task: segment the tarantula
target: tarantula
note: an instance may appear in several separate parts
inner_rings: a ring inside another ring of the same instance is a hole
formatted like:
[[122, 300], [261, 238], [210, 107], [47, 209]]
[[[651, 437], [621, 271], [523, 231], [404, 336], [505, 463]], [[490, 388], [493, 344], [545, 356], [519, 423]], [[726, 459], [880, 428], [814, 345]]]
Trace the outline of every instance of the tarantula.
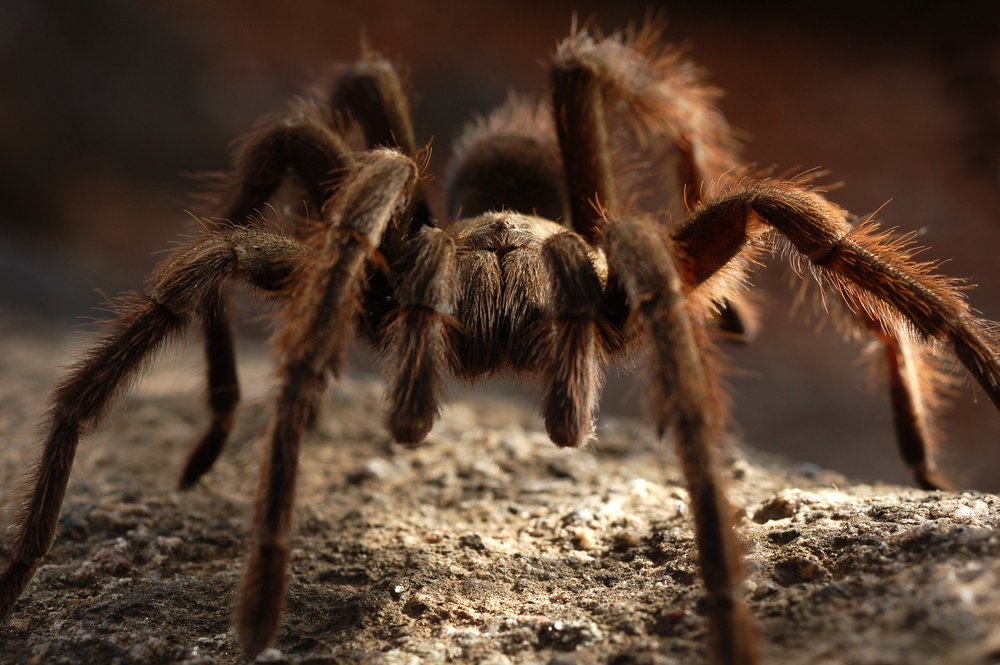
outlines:
[[[300, 438], [314, 415], [327, 376], [339, 374], [353, 334], [385, 356], [387, 429], [397, 442], [415, 445], [428, 435], [439, 409], [443, 384], [449, 375], [472, 381], [499, 373], [531, 374], [543, 387], [542, 411], [549, 436], [559, 446], [578, 447], [592, 436], [604, 366], [649, 349], [650, 416], [659, 434], [674, 427], [691, 497], [715, 657], [724, 664], [757, 662], [756, 631], [749, 612], [736, 595], [742, 570], [714, 450], [727, 422], [712, 333], [737, 326], [747, 308], [740, 287], [759, 249], [779, 246], [828, 291], [840, 294], [858, 325], [884, 345], [900, 448], [919, 485], [938, 487], [929, 446], [934, 385], [926, 379], [926, 354], [950, 350], [1000, 406], [1000, 357], [990, 324], [974, 318], [952, 281], [911, 260], [909, 246], [866, 223], [853, 228], [845, 212], [803, 183], [741, 177], [730, 128], [714, 104], [718, 91], [703, 84], [693, 66], [660, 42], [661, 31], [654, 25], [600, 39], [575, 29], [554, 53], [550, 101], [535, 103], [517, 97], [465, 130], [446, 180], [448, 223], [438, 224], [426, 200], [422, 163], [397, 70], [373, 52], [335, 73], [319, 101], [295, 101], [289, 113], [263, 120], [238, 151], [222, 225], [189, 241], [156, 270], [146, 293], [119, 300], [120, 314], [54, 391], [45, 441], [24, 496], [12, 505], [0, 555], [0, 618], [7, 615], [51, 545], [79, 436], [94, 427], [158, 349], [197, 319], [206, 335], [211, 424], [188, 458], [179, 483], [188, 488], [210, 469], [227, 440], [239, 394], [224, 285], [235, 280], [280, 303], [275, 345], [280, 381], [257, 501], [251, 550], [235, 615], [238, 639], [249, 656], [262, 651], [276, 636], [282, 609]], [[303, 187], [305, 203], [322, 216], [296, 237], [267, 230], [252, 220], [292, 172]], [[644, 173], [676, 182], [678, 219], [639, 212], [630, 198]]]

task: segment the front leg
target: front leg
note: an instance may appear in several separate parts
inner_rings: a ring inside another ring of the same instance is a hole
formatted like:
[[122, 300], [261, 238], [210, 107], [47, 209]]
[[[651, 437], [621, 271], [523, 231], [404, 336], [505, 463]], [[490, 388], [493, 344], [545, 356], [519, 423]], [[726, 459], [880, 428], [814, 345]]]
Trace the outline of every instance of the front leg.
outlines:
[[[351, 153], [340, 136], [330, 126], [327, 118], [316, 105], [298, 101], [287, 116], [267, 118], [244, 140], [236, 155], [236, 165], [225, 203], [220, 202], [225, 227], [244, 227], [250, 223], [254, 215], [260, 215], [265, 205], [285, 179], [290, 168], [296, 172], [316, 210], [321, 210], [330, 191], [336, 188], [346, 169], [354, 162]], [[211, 468], [229, 438], [240, 396], [232, 326], [228, 311], [228, 299], [221, 292], [213, 304], [205, 308], [203, 319], [208, 375], [208, 401], [212, 417], [209, 427], [190, 452], [179, 482], [181, 489], [190, 488]]]
[[609, 272], [626, 291], [629, 308], [637, 317], [651, 350], [649, 368], [651, 389], [650, 412], [660, 436], [671, 426], [676, 426], [679, 452], [692, 503], [701, 572], [705, 583], [709, 608], [710, 638], [717, 662], [730, 665], [758, 663], [757, 629], [746, 605], [735, 596], [743, 575], [732, 518], [732, 509], [724, 495], [716, 448], [724, 432], [726, 417], [725, 403], [712, 362], [715, 353], [704, 327], [687, 313], [683, 285], [670, 241], [659, 234], [650, 219], [621, 221], [611, 224], [606, 232]]
[[296, 274], [282, 324], [276, 336], [275, 350], [282, 363], [279, 375], [281, 387], [269, 435], [268, 455], [261, 469], [261, 482], [255, 509], [253, 541], [235, 616], [237, 636], [244, 651], [253, 657], [274, 640], [279, 624], [286, 589], [287, 541], [294, 500], [299, 445], [303, 428], [326, 372], [338, 374], [356, 325], [364, 275], [373, 253], [394, 224], [405, 226], [410, 223], [411, 200], [418, 183], [418, 169], [411, 159], [396, 151], [379, 150], [365, 153], [326, 208], [327, 231], [312, 238], [317, 244], [314, 257]]

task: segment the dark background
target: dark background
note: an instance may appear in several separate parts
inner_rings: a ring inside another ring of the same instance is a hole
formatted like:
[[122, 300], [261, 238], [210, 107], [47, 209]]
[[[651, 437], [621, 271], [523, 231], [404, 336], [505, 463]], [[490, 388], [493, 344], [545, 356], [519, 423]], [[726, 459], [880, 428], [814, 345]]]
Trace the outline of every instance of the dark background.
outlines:
[[[409, 66], [418, 140], [434, 142], [432, 169], [440, 175], [452, 142], [471, 113], [485, 113], [503, 101], [509, 88], [539, 92], [546, 82], [546, 58], [568, 32], [573, 11], [609, 31], [645, 17], [648, 2], [431, 2], [225, 1], [166, 0], [156, 3], [98, 0], [81, 3], [0, 0], [0, 305], [13, 325], [65, 335], [109, 295], [138, 286], [179, 234], [197, 228], [188, 213], [196, 183], [187, 174], [226, 169], [229, 144], [263, 113], [281, 110], [328, 62], [354, 59], [363, 33], [377, 50]], [[886, 225], [921, 233], [920, 242], [933, 247], [921, 257], [949, 260], [942, 270], [978, 285], [969, 300], [987, 319], [1000, 320], [1000, 276], [995, 268], [1000, 240], [1000, 4], [956, 3], [945, 12], [918, 8], [911, 2], [771, 3], [748, 8], [742, 3], [667, 3], [668, 39], [691, 44], [691, 55], [727, 93], [721, 108], [744, 136], [746, 160], [780, 170], [829, 169], [825, 182], [844, 182], [830, 197], [856, 214], [878, 213]], [[737, 431], [751, 445], [843, 471], [853, 477], [909, 482], [895, 452], [885, 395], [867, 388], [857, 349], [788, 316], [791, 298], [779, 258], [753, 280], [766, 291], [764, 333], [753, 347], [728, 349], [741, 373], [732, 379]], [[1000, 490], [1000, 419], [987, 398], [964, 379], [947, 423], [947, 465], [959, 485]], [[642, 393], [633, 379], [613, 376], [602, 405], [604, 413], [637, 413]]]

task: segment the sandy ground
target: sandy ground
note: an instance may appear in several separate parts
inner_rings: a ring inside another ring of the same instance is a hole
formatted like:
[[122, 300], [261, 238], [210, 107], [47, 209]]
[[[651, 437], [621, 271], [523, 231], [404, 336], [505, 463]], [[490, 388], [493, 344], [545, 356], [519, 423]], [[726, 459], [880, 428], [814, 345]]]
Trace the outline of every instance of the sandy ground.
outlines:
[[[330, 389], [319, 425], [304, 443], [287, 605], [277, 644], [262, 660], [297, 663], [616, 663], [668, 664], [704, 661], [706, 628], [686, 491], [668, 443], [658, 444], [642, 423], [604, 419], [592, 450], [562, 451], [549, 444], [533, 411], [521, 402], [460, 394], [450, 405], [426, 444], [411, 450], [392, 445], [381, 427], [380, 387], [375, 377], [351, 376]], [[181, 461], [203, 424], [198, 353], [173, 352], [80, 449], [54, 547], [0, 632], [0, 663], [243, 663], [229, 621], [243, 561], [260, 435], [269, 413], [270, 366], [261, 350], [243, 350], [242, 367], [246, 396], [234, 442], [209, 476], [188, 493], [174, 489]], [[763, 633], [764, 654], [768, 663], [993, 663], [1000, 657], [1000, 503], [993, 495], [918, 491], [891, 486], [860, 485], [813, 467], [794, 467], [731, 444], [723, 453], [751, 572], [744, 591]], [[69, 351], [64, 343], [8, 329], [0, 337], [0, 480], [7, 500], [13, 480], [30, 460], [47, 391]]]

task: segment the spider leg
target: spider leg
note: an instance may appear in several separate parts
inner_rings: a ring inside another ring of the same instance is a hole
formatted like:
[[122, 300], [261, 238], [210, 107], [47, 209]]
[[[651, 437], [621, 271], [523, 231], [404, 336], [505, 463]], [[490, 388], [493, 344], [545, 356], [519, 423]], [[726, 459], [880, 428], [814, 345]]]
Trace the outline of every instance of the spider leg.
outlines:
[[[413, 159], [417, 156], [418, 150], [408, 102], [397, 72], [392, 64], [373, 51], [367, 51], [359, 62], [342, 68], [336, 76], [328, 96], [329, 108], [336, 114], [345, 114], [360, 125], [364, 133], [367, 149], [382, 147], [397, 148]], [[415, 230], [425, 226], [433, 226], [432, 215], [426, 200], [420, 197], [415, 204], [411, 225]]]
[[888, 386], [898, 447], [902, 458], [909, 468], [918, 486], [925, 490], [950, 489], [949, 484], [936, 470], [934, 455], [938, 435], [933, 418], [939, 406], [936, 387], [947, 381], [933, 365], [927, 351], [905, 336], [896, 336], [886, 333], [880, 326], [874, 325], [869, 328], [882, 347], [888, 378]]
[[890, 385], [901, 449], [919, 484], [937, 487], [926, 424], [930, 413], [919, 404], [934, 400], [932, 382], [911, 379], [914, 356], [905, 357], [910, 342], [937, 349], [950, 349], [1000, 409], [1000, 357], [994, 325], [974, 317], [954, 281], [932, 273], [933, 264], [913, 262], [906, 245], [878, 232], [874, 223], [852, 228], [842, 210], [819, 195], [789, 183], [767, 182], [744, 186], [700, 207], [672, 233], [682, 251], [682, 271], [690, 289], [704, 282], [770, 226], [784, 236], [798, 261], [806, 259], [810, 270], [820, 283], [837, 290], [854, 312], [875, 323], [877, 335], [887, 342], [888, 361], [892, 374]]
[[[713, 447], [722, 435], [725, 409], [708, 362], [713, 351], [698, 317], [692, 320], [686, 309], [684, 287], [670, 244], [652, 230], [657, 226], [651, 219], [610, 222], [624, 217], [617, 184], [609, 117], [619, 105], [629, 110], [632, 129], [640, 139], [673, 137], [682, 154], [680, 180], [698, 185], [686, 187], [687, 196], [700, 195], [703, 178], [710, 176], [707, 148], [715, 148], [718, 159], [729, 156], [723, 148], [728, 135], [724, 121], [707, 101], [677, 92], [672, 84], [676, 61], [638, 50], [653, 43], [649, 27], [639, 42], [622, 40], [619, 35], [596, 42], [585, 32], [572, 35], [559, 46], [552, 72], [553, 112], [566, 174], [573, 229], [593, 246], [603, 245], [607, 252], [609, 275], [604, 301], [610, 306], [624, 299], [641, 321], [652, 346], [651, 372], [653, 379], [652, 414], [661, 436], [675, 419], [678, 426], [678, 444], [693, 505], [700, 566], [708, 594], [710, 631], [718, 662], [731, 665], [757, 663], [757, 630], [747, 608], [734, 596], [742, 575], [728, 504], [723, 493]], [[705, 138], [696, 150], [695, 137]], [[704, 129], [714, 121], [716, 129]]]
[[120, 315], [99, 338], [94, 346], [74, 365], [52, 395], [45, 441], [32, 470], [25, 478], [26, 493], [10, 506], [0, 550], [0, 619], [7, 614], [31, 578], [41, 557], [49, 550], [57, 527], [58, 517], [80, 436], [95, 427], [117, 398], [136, 382], [155, 353], [169, 340], [179, 335], [190, 321], [218, 303], [220, 287], [229, 279], [240, 279], [262, 289], [273, 290], [304, 256], [305, 250], [293, 240], [252, 230], [230, 229], [211, 233], [179, 251], [153, 274], [148, 294], [136, 294], [116, 302]]
[[702, 201], [706, 187], [719, 184], [738, 162], [737, 145], [730, 127], [714, 103], [722, 92], [704, 83], [697, 68], [682, 57], [682, 53], [660, 42], [665, 23], [651, 20], [640, 32], [594, 40], [585, 30], [570, 36], [559, 45], [552, 73], [554, 113], [560, 143], [567, 166], [574, 228], [588, 239], [603, 222], [595, 215], [594, 202], [616, 213], [616, 199], [623, 193], [616, 191], [613, 176], [617, 147], [605, 126], [618, 123], [615, 106], [626, 108], [623, 119], [642, 145], [668, 144], [678, 152], [676, 179], [689, 209]]
[[417, 146], [408, 103], [398, 74], [393, 65], [374, 52], [366, 51], [361, 60], [352, 64], [338, 67], [327, 95], [328, 106], [335, 113], [345, 113], [362, 126], [368, 148], [383, 147], [395, 147], [412, 157], [417, 153]]
[[712, 646], [718, 663], [745, 664], [758, 662], [757, 631], [748, 609], [735, 595], [743, 574], [731, 516], [732, 510], [724, 494], [715, 447], [725, 430], [726, 410], [716, 371], [709, 361], [715, 356], [704, 327], [687, 312], [684, 289], [671, 242], [658, 233], [648, 219], [644, 224], [633, 218], [612, 223], [605, 232], [609, 271], [627, 293], [630, 310], [637, 315], [652, 348], [649, 369], [653, 394], [650, 411], [660, 436], [673, 424], [677, 430], [677, 443], [692, 504], [701, 573], [706, 586]]
[[[592, 244], [599, 244], [607, 222], [604, 211], [617, 212], [619, 207], [610, 150], [600, 68], [584, 60], [572, 47], [576, 40], [571, 37], [562, 43], [551, 73], [553, 92], [553, 113], [568, 186], [570, 217], [573, 229]], [[581, 34], [580, 39], [585, 39], [592, 44], [587, 36]]]
[[371, 256], [386, 235], [408, 227], [418, 186], [418, 170], [412, 159], [396, 151], [378, 150], [358, 156], [357, 163], [323, 213], [330, 227], [312, 239], [317, 246], [313, 260], [308, 261], [296, 279], [275, 344], [281, 363], [279, 375], [281, 386], [270, 430], [268, 456], [262, 466], [261, 484], [256, 503], [253, 541], [235, 615], [238, 640], [247, 654], [256, 655], [273, 640], [279, 624], [286, 586], [285, 575], [288, 556], [287, 538], [293, 506], [299, 444], [305, 420], [328, 371], [338, 374], [360, 309], [362, 286]]
[[[335, 187], [343, 172], [353, 161], [349, 150], [339, 135], [331, 128], [328, 120], [316, 106], [299, 101], [288, 116], [266, 118], [243, 143], [236, 157], [236, 186], [223, 216], [234, 226], [244, 226], [259, 211], [284, 180], [290, 167], [296, 170], [316, 208], [321, 208], [327, 198], [327, 188]], [[208, 397], [212, 420], [204, 435], [193, 447], [183, 468], [179, 484], [181, 488], [190, 488], [210, 468], [221, 452], [230, 434], [240, 396], [232, 329], [226, 296], [220, 293], [216, 304], [206, 308], [203, 323], [208, 371]]]
[[[697, 67], [682, 57], [682, 52], [660, 43], [665, 23], [654, 19], [638, 32], [595, 40], [584, 31], [565, 39], [558, 49], [552, 73], [554, 115], [568, 182], [573, 228], [593, 244], [599, 243], [600, 232], [606, 223], [601, 210], [620, 214], [619, 201], [628, 198], [629, 191], [619, 191], [630, 170], [635, 171], [633, 146], [622, 143], [621, 136], [636, 136], [641, 147], [655, 154], [673, 150], [677, 156], [673, 180], [687, 210], [699, 205], [707, 190], [720, 187], [739, 166], [736, 141], [727, 122], [715, 104], [722, 91], [705, 84]], [[739, 291], [720, 298], [716, 323], [732, 340], [752, 341], [760, 324], [754, 305]]]
[[[395, 67], [376, 52], [366, 50], [361, 60], [353, 64], [334, 68], [325, 96], [329, 107], [335, 116], [355, 124], [361, 128], [366, 149], [383, 147], [396, 148], [415, 160], [419, 153], [412, 124], [409, 106], [399, 75]], [[392, 314], [386, 304], [392, 300], [393, 286], [384, 270], [371, 270], [368, 275], [365, 309], [368, 314], [363, 331], [376, 346], [381, 346], [383, 333], [388, 328], [387, 318]], [[434, 226], [433, 216], [426, 199], [421, 194], [412, 197], [413, 209], [408, 228], [401, 228], [383, 238], [380, 250], [391, 264], [404, 253], [406, 242], [424, 228]]]
[[240, 399], [240, 392], [231, 320], [225, 296], [220, 293], [215, 303], [205, 309], [203, 323], [208, 385], [208, 402], [211, 414], [211, 421], [206, 431], [191, 449], [184, 464], [179, 481], [179, 488], [186, 489], [192, 487], [211, 467], [221, 453], [234, 424], [236, 408]]
[[[265, 118], [251, 135], [245, 139], [236, 156], [236, 185], [222, 217], [237, 225], [243, 225], [264, 206], [284, 180], [290, 167], [295, 171], [315, 208], [320, 211], [352, 161], [351, 153], [323, 110], [311, 103], [298, 101], [288, 115]], [[361, 127], [367, 148], [381, 146], [397, 147], [413, 158], [417, 151], [407, 100], [395, 69], [374, 53], [368, 53], [363, 60], [342, 69], [329, 85], [326, 97], [330, 113], [349, 116]], [[208, 367], [209, 403], [213, 416], [208, 430], [192, 450], [181, 476], [181, 488], [191, 487], [212, 466], [228, 439], [239, 394], [232, 330], [224, 297], [220, 296], [220, 304], [208, 310], [204, 324]], [[411, 226], [415, 229], [432, 225], [431, 212], [421, 196], [415, 204]], [[390, 256], [398, 255], [410, 230], [383, 239], [390, 246], [383, 249]], [[390, 289], [382, 274], [373, 274], [371, 288], [373, 301]], [[315, 420], [314, 412], [306, 420]]]

